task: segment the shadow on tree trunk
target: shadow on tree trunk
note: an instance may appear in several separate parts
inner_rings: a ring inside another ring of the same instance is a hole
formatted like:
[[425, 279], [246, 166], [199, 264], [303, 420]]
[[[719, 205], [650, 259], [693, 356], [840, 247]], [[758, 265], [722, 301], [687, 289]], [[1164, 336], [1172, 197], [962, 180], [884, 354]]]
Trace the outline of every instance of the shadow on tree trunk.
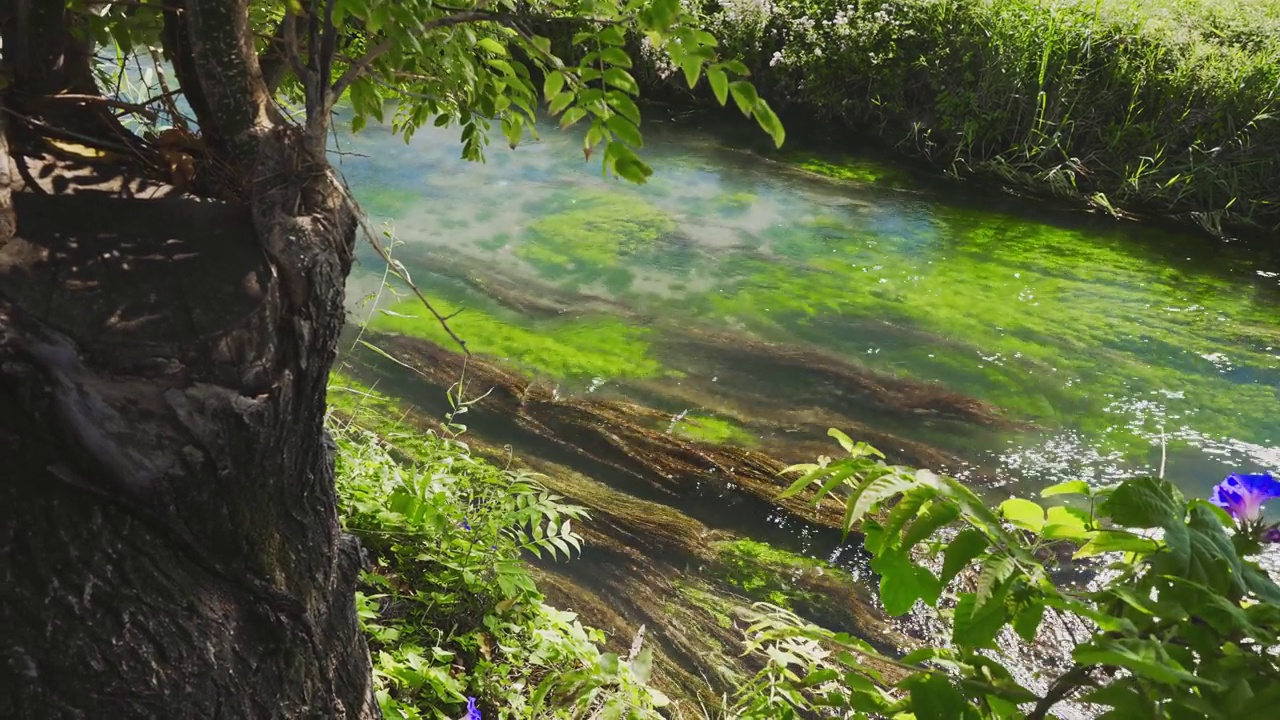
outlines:
[[[0, 454], [0, 717], [375, 717], [369, 659], [351, 600], [361, 558], [357, 542], [341, 531], [336, 514], [331, 443], [323, 428], [326, 382], [343, 316], [342, 301], [356, 225], [351, 202], [327, 168], [302, 159], [299, 132], [282, 126], [262, 136], [253, 176], [262, 179], [244, 205], [174, 195], [163, 186], [122, 198], [129, 177], [108, 182], [54, 157], [16, 153], [0, 181]], [[52, 193], [36, 178], [83, 178]]]

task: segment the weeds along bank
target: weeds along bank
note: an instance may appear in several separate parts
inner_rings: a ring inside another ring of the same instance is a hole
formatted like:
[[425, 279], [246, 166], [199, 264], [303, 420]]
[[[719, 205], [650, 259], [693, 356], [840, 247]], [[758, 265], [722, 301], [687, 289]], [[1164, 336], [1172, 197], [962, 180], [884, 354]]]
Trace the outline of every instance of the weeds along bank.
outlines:
[[648, 684], [653, 654], [641, 645], [626, 657], [601, 651], [605, 635], [580, 623], [575, 614], [547, 606], [522, 556], [524, 552], [566, 558], [582, 544], [572, 525], [584, 517], [584, 511], [547, 491], [532, 474], [505, 470], [472, 455], [466, 444], [403, 425], [403, 410], [393, 401], [336, 374], [331, 382], [329, 426], [337, 445], [337, 481], [344, 527], [359, 538], [369, 558], [356, 598], [361, 624], [371, 647], [378, 701], [385, 717], [403, 720], [469, 718], [573, 718], [628, 709], [635, 718], [659, 718], [655, 708], [667, 705], [666, 697]]
[[[794, 118], [815, 117], [868, 133], [962, 175], [976, 173], [1033, 191], [1084, 199], [1099, 207], [1177, 216], [1215, 231], [1223, 227], [1272, 232], [1280, 225], [1280, 19], [1280, 4], [1266, 0], [713, 0], [700, 5], [710, 29], [721, 41], [721, 55], [745, 61], [762, 96]], [[640, 82], [673, 93], [685, 88], [682, 72], [650, 64]], [[696, 92], [710, 98], [705, 82]]]

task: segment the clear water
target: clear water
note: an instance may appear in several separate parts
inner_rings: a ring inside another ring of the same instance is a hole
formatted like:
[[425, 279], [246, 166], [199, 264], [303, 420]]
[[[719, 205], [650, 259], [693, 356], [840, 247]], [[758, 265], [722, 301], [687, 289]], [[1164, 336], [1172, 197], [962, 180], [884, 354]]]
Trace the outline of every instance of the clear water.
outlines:
[[[932, 183], [866, 157], [824, 155], [812, 146], [769, 158], [750, 134], [697, 115], [646, 120], [647, 156], [658, 171], [643, 188], [602, 178], [595, 162], [583, 163], [579, 136], [544, 126], [541, 138], [512, 152], [496, 140], [484, 165], [462, 162], [453, 130], [424, 130], [408, 144], [377, 127], [340, 140], [340, 167], [375, 222], [388, 224], [401, 244], [395, 251], [418, 283], [450, 309], [467, 308], [453, 323], [474, 351], [505, 359], [567, 392], [598, 392], [637, 398], [690, 416], [790, 412], [784, 422], [811, 434], [825, 431], [824, 416], [806, 420], [805, 410], [820, 406], [906, 441], [940, 449], [950, 473], [979, 476], [1016, 493], [1069, 478], [1105, 481], [1132, 472], [1163, 472], [1190, 493], [1203, 494], [1228, 471], [1280, 470], [1280, 264], [1259, 249], [1096, 218], [1054, 213], [1028, 201], [967, 194], [963, 185]], [[874, 373], [930, 383], [998, 411], [1003, 423], [980, 424], [840, 397], [803, 366], [733, 361], [734, 354], [707, 350], [752, 342], [812, 352]], [[350, 283], [353, 306], [381, 283], [382, 268], [366, 248]], [[743, 442], [783, 439], [776, 426], [717, 423], [717, 438]], [[381, 316], [382, 328], [439, 337], [433, 323]], [[382, 306], [407, 315], [421, 311], [383, 299]], [[797, 168], [838, 169], [837, 180]], [[687, 343], [691, 329], [712, 341]]]

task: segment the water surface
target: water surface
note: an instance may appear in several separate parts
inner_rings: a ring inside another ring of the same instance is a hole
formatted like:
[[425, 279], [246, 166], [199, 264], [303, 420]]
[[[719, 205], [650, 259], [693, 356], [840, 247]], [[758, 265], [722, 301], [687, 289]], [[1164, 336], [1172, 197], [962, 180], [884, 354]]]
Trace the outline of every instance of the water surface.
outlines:
[[[673, 331], [694, 328], [726, 339], [743, 338], [818, 352], [887, 376], [929, 382], [998, 409], [1005, 422], [986, 426], [861, 406], [855, 399], [839, 407], [844, 415], [899, 437], [940, 448], [956, 460], [943, 470], [1011, 484], [1013, 492], [1067, 479], [1105, 481], [1135, 472], [1163, 472], [1189, 492], [1202, 494], [1227, 471], [1280, 468], [1280, 268], [1254, 248], [1076, 214], [1054, 213], [1028, 201], [966, 195], [963, 184], [935, 184], [872, 159], [798, 150], [773, 158], [743, 150], [744, 131], [713, 119], [687, 115], [646, 120], [647, 157], [658, 171], [643, 188], [601, 177], [597, 163], [583, 163], [579, 136], [543, 126], [540, 139], [511, 152], [497, 141], [482, 166], [463, 162], [453, 131], [424, 129], [408, 144], [377, 127], [340, 142], [341, 167], [370, 214], [403, 244], [395, 251], [419, 283], [451, 311], [466, 308], [452, 323], [475, 351], [505, 359], [568, 394], [592, 392], [653, 399], [636, 388], [648, 380], [678, 386], [703, 404], [670, 405], [674, 425], [687, 417], [708, 419], [694, 428], [722, 441], [748, 443], [760, 439], [722, 419], [725, 404], [802, 409], [822, 400], [823, 387], [802, 368], [752, 367], [672, 341]], [[376, 290], [383, 274], [373, 254], [363, 249], [350, 294], [354, 300]], [[383, 316], [382, 329], [439, 334], [429, 323]], [[549, 310], [529, 301], [552, 296], [577, 299]], [[387, 303], [381, 306], [400, 314], [421, 314], [412, 303]]]

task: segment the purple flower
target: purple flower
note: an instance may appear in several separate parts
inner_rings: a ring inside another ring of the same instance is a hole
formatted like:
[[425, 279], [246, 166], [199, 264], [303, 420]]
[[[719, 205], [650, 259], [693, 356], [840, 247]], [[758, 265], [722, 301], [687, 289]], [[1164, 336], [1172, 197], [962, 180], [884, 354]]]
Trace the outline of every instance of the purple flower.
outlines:
[[467, 697], [467, 713], [461, 720], [482, 720], [481, 714], [476, 705], [476, 699], [473, 697]]
[[472, 529], [469, 523], [466, 519], [463, 519], [460, 524], [463, 529], [469, 531]]
[[1261, 538], [1261, 543], [1276, 544], [1280, 544], [1280, 527], [1271, 527], [1264, 532]]
[[1280, 498], [1280, 482], [1268, 473], [1258, 474], [1237, 474], [1229, 476], [1215, 487], [1211, 496], [1211, 502], [1227, 511], [1237, 520], [1246, 523], [1254, 523], [1261, 519], [1263, 504], [1271, 499]]

